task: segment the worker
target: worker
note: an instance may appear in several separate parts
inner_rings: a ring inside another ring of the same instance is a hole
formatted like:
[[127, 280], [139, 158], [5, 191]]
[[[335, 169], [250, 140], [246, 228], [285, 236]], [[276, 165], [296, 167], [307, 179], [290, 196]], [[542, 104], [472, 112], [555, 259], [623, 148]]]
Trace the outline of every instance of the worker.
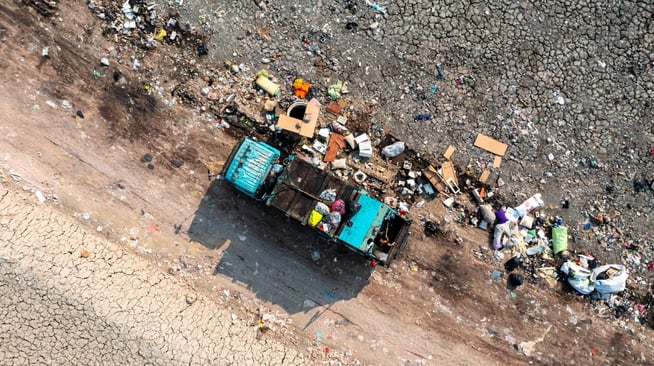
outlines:
[[394, 244], [389, 241], [387, 237], [383, 235], [379, 235], [377, 238], [376, 242], [377, 246], [381, 248], [382, 249], [390, 249]]

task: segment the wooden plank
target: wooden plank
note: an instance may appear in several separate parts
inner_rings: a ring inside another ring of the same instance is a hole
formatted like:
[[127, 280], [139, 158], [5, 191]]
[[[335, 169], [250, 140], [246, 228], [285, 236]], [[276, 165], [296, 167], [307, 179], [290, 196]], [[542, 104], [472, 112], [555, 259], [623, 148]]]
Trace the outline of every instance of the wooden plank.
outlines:
[[423, 174], [434, 188], [441, 193], [445, 191], [445, 187], [444, 186], [441, 182], [442, 179], [434, 167], [430, 165], [428, 168], [422, 170]]
[[508, 147], [508, 145], [483, 134], [478, 134], [475, 140], [474, 145], [478, 147], [488, 151], [496, 155], [500, 156], [504, 156]]
[[451, 156], [455, 151], [456, 149], [454, 146], [450, 145], [446, 150], [443, 155], [446, 159], [450, 160]]
[[492, 163], [493, 168], [499, 168], [501, 164], [502, 158], [503, 157], [497, 156], [496, 155], [493, 161], [493, 165]]
[[486, 169], [482, 172], [482, 173], [479, 179], [480, 182], [482, 183], [486, 183], [490, 175], [490, 171]]
[[341, 148], [345, 148], [345, 141], [343, 136], [339, 134], [335, 133], [330, 133], [330, 139], [328, 145], [327, 151], [323, 159], [323, 161], [327, 162], [331, 162], [335, 160], [337, 156], [338, 152]]

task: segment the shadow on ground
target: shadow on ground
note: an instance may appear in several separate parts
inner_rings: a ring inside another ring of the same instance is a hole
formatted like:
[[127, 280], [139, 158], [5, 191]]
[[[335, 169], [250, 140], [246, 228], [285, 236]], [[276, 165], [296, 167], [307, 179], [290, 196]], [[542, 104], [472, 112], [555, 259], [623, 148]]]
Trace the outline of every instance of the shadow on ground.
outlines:
[[213, 180], [194, 217], [188, 232], [190, 239], [210, 249], [221, 252], [221, 257], [214, 270], [215, 275], [228, 277], [234, 282], [244, 285], [260, 299], [282, 307], [289, 313], [308, 312], [316, 307], [324, 305], [329, 306], [338, 301], [354, 298], [366, 286], [374, 268], [370, 266], [367, 259], [327, 240], [314, 230], [288, 217], [284, 213], [242, 194], [224, 181]]

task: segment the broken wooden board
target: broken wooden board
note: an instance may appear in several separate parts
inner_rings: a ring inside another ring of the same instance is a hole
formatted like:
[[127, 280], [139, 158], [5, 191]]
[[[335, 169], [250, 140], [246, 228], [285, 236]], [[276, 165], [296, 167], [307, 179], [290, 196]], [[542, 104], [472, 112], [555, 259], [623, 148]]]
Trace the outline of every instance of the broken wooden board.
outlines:
[[502, 158], [499, 156], [495, 156], [495, 157], [492, 164], [493, 168], [499, 168], [501, 164]]
[[436, 190], [441, 193], [445, 192], [446, 188], [445, 187], [441, 182], [442, 179], [435, 168], [433, 166], [429, 165], [428, 167], [422, 170], [423, 175]]
[[456, 149], [454, 146], [450, 145], [446, 150], [443, 155], [447, 160], [451, 160], [450, 159], [452, 155], [455, 151]]
[[483, 134], [478, 134], [475, 140], [474, 145], [478, 147], [488, 151], [496, 155], [500, 156], [504, 156], [508, 147], [508, 145]]
[[369, 164], [366, 164], [348, 159], [348, 165], [356, 170], [360, 170], [368, 176], [373, 178], [381, 182], [386, 186], [390, 186], [394, 180], [397, 174], [397, 169], [393, 166], [384, 161], [376, 155], [373, 155], [368, 161]]
[[343, 136], [339, 134], [335, 133], [331, 133], [326, 153], [323, 159], [323, 161], [327, 162], [331, 162], [335, 160], [340, 149], [345, 148], [345, 140]]
[[490, 171], [486, 169], [484, 169], [484, 170], [479, 178], [479, 180], [480, 182], [485, 184], [487, 181], [490, 175]]

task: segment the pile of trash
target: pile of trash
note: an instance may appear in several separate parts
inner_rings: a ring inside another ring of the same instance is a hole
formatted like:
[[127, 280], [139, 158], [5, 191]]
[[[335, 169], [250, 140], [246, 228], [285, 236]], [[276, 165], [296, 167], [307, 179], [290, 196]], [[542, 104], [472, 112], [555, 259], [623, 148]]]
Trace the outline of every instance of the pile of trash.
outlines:
[[207, 54], [207, 49], [205, 37], [193, 31], [190, 24], [181, 25], [174, 16], [163, 16], [159, 14], [156, 2], [149, 2], [141, 0], [125, 0], [122, 4], [117, 2], [102, 0], [88, 0], [88, 7], [99, 19], [103, 20], [102, 30], [104, 35], [115, 34], [129, 40], [132, 45], [144, 49], [149, 49], [161, 42], [180, 45], [191, 43], [195, 50], [197, 56], [203, 56]]
[[[486, 230], [492, 228], [493, 232], [492, 246], [495, 251], [494, 258], [502, 260], [505, 253], [510, 253], [510, 258], [504, 264], [504, 269], [509, 273], [521, 268], [525, 274], [530, 276], [530, 282], [536, 284], [543, 278], [552, 287], [556, 286], [556, 281], [563, 280], [581, 295], [591, 295], [592, 298], [608, 300], [611, 294], [624, 292], [629, 274], [625, 266], [620, 264], [599, 265], [594, 257], [588, 253], [579, 255], [575, 260], [571, 259], [568, 243], [569, 235], [561, 217], [547, 217], [540, 210], [544, 205], [541, 194], [535, 194], [516, 207], [502, 207], [495, 210], [488, 204], [479, 205], [477, 226]], [[509, 287], [516, 287], [522, 285], [524, 279], [522, 275], [512, 273], [509, 277]]]

